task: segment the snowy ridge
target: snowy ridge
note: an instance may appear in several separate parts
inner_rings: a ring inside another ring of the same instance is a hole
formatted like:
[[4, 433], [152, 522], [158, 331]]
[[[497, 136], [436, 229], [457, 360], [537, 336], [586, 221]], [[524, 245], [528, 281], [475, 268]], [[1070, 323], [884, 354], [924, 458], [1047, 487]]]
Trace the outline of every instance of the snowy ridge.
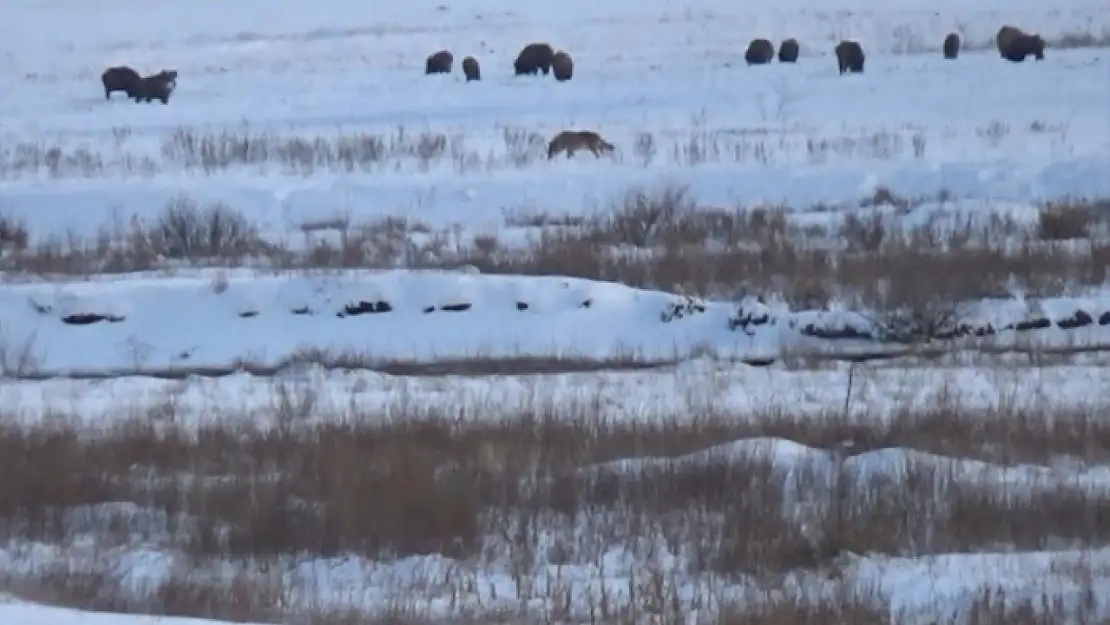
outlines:
[[[375, 272], [349, 272], [331, 277], [255, 277], [214, 274], [204, 277], [14, 285], [3, 287], [0, 309], [7, 341], [31, 336], [32, 345], [12, 345], [9, 349], [30, 349], [42, 369], [50, 371], [226, 366], [236, 363], [275, 364], [307, 349], [368, 355], [375, 359], [420, 361], [438, 358], [549, 356], [605, 359], [624, 354], [647, 360], [676, 360], [710, 349], [720, 357], [739, 359], [775, 359], [789, 354], [882, 355], [929, 337], [912, 321], [848, 310], [790, 312], [750, 300], [739, 305], [580, 279], [484, 275], [463, 272], [398, 270]], [[1110, 300], [1098, 296], [1026, 302], [980, 303], [945, 320], [932, 338], [974, 340], [977, 345], [1000, 348], [1033, 345], [1049, 348], [1093, 347], [1110, 341]]]

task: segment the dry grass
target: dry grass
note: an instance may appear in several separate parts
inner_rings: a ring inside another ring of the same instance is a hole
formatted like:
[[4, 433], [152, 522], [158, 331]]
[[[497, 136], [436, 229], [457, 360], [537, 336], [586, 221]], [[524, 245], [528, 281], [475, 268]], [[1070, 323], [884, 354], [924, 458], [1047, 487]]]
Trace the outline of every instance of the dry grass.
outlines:
[[[96, 552], [84, 562], [10, 576], [0, 587], [49, 601], [102, 609], [287, 622], [446, 622], [677, 622], [696, 609], [720, 623], [891, 622], [880, 595], [848, 583], [848, 563], [860, 554], [908, 556], [1003, 549], [1110, 546], [1110, 498], [1067, 480], [1028, 492], [1029, 482], [1002, 488], [986, 474], [911, 455], [896, 473], [875, 471], [876, 463], [859, 461], [866, 451], [904, 447], [945, 456], [1056, 466], [1063, 455], [1073, 464], [1110, 463], [1110, 424], [1097, 413], [1059, 410], [968, 412], [954, 402], [940, 402], [926, 414], [899, 413], [885, 423], [833, 414], [802, 418], [783, 413], [756, 415], [710, 411], [648, 423], [606, 421], [589, 403], [535, 405], [495, 422], [467, 419], [474, 406], [413, 407], [412, 414], [378, 414], [372, 405], [338, 423], [314, 412], [313, 402], [275, 401], [277, 428], [253, 426], [255, 416], [227, 414], [205, 426], [183, 428], [169, 406], [121, 421], [109, 430], [86, 428], [79, 414], [56, 414], [38, 427], [0, 427], [0, 539], [75, 546], [96, 538]], [[435, 553], [466, 563], [414, 585], [382, 588], [389, 614], [371, 621], [355, 596], [333, 604], [309, 600], [321, 582], [283, 577], [293, 562], [313, 557], [363, 557], [379, 561]], [[644, 568], [625, 581], [626, 593], [596, 594], [570, 579], [538, 581], [558, 566], [596, 566], [614, 549], [640, 559]], [[789, 471], [769, 460], [767, 442], [673, 463], [628, 464], [629, 459], [672, 457], [754, 437], [781, 437], [822, 450]], [[139, 546], [179, 553], [170, 574], [141, 589], [120, 577], [119, 549]], [[783, 594], [782, 574], [804, 572], [842, 585], [839, 595], [822, 599]], [[976, 623], [1024, 623], [1022, 614], [988, 596], [975, 604]], [[502, 569], [515, 585], [515, 596], [495, 596], [483, 572]], [[426, 610], [437, 597], [452, 607], [453, 620], [428, 618]], [[752, 592], [740, 603], [725, 590], [740, 581]], [[659, 549], [684, 556], [682, 565], [663, 566]], [[232, 567], [213, 579], [214, 561]]]
[[[39, 239], [24, 231], [25, 249], [0, 256], [0, 267], [9, 278], [24, 273], [39, 275], [81, 275], [202, 266], [250, 266], [267, 269], [403, 268], [438, 269], [471, 265], [485, 273], [575, 276], [712, 297], [735, 297], [740, 294], [776, 294], [795, 306], [819, 308], [833, 299], [886, 309], [918, 309], [953, 300], [1005, 296], [1016, 282], [1030, 297], [1066, 294], [1079, 286], [1103, 284], [1110, 266], [1110, 236], [1103, 201], [1078, 200], [1045, 205], [1038, 223], [1031, 226], [1001, 219], [941, 221], [907, 228], [897, 218], [927, 200], [903, 198], [883, 188], [856, 207], [839, 207], [831, 226], [801, 225], [786, 206], [730, 210], [698, 205], [684, 188], [655, 190], [633, 189], [604, 215], [586, 218], [544, 214], [509, 216], [510, 226], [531, 230], [528, 244], [510, 244], [488, 235], [460, 242], [455, 231], [436, 231], [419, 222], [392, 218], [359, 226], [345, 223], [305, 225], [306, 239], [299, 245], [264, 239], [242, 214], [223, 204], [199, 206], [187, 198], [175, 198], [152, 220], [104, 231], [94, 241]], [[338, 236], [321, 240], [308, 234], [335, 226]]]
[[[500, 137], [479, 137], [482, 148], [472, 147], [463, 134], [444, 132], [413, 132], [402, 126], [386, 133], [360, 133], [325, 136], [303, 136], [263, 132], [246, 127], [213, 133], [182, 127], [162, 139], [157, 152], [130, 146], [131, 128], [113, 127], [114, 145], [103, 152], [86, 146], [72, 147], [25, 141], [0, 146], [0, 180], [36, 177], [55, 179], [112, 177], [143, 178], [169, 171], [214, 175], [239, 170], [309, 176], [326, 172], [365, 173], [425, 172], [436, 169], [460, 174], [545, 166], [547, 135], [522, 127], [499, 127]], [[864, 130], [829, 136], [810, 128], [785, 125], [788, 107], [797, 96], [780, 92], [775, 103], [760, 103], [763, 126], [698, 130], [689, 134], [639, 132], [619, 140], [619, 149], [611, 158], [615, 164], [642, 167], [662, 165], [694, 166], [710, 163], [734, 163], [752, 166], [813, 165], [859, 160], [923, 159], [948, 148], [943, 137], [928, 137], [919, 130]], [[1009, 127], [996, 120], [977, 130], [975, 137], [986, 146], [996, 148], [1011, 135]], [[1054, 132], [1066, 137], [1066, 128], [1043, 125], [1037, 132]]]
[[0, 254], [6, 251], [13, 251], [18, 252], [23, 250], [27, 247], [29, 239], [29, 235], [25, 224], [21, 221], [12, 218], [0, 213]]

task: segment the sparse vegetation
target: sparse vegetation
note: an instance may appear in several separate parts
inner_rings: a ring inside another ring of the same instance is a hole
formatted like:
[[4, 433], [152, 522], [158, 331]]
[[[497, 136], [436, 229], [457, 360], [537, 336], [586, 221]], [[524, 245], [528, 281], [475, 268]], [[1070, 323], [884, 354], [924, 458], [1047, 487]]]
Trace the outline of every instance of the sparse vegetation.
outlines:
[[1017, 283], [1028, 296], [1053, 296], [1105, 282], [1110, 261], [1110, 213], [1102, 209], [1106, 200], [1078, 200], [1046, 204], [1025, 223], [1012, 218], [937, 213], [929, 220], [908, 226], [899, 218], [929, 203], [945, 204], [949, 197], [909, 198], [882, 187], [856, 205], [816, 208], [827, 213], [826, 221], [805, 220], [784, 206], [729, 209], [702, 205], [684, 188], [636, 189], [615, 201], [612, 210], [599, 216], [519, 212], [507, 215], [506, 225], [526, 231], [523, 244], [480, 233], [467, 240], [455, 228], [438, 230], [416, 220], [393, 218], [360, 224], [343, 220], [306, 224], [292, 240], [267, 240], [243, 214], [224, 204], [200, 206], [186, 197], [176, 198], [151, 219], [105, 230], [92, 241], [73, 237], [40, 239], [16, 225], [6, 226], [22, 244], [0, 258], [0, 266], [9, 280], [24, 272], [35, 275], [81, 275], [203, 266], [247, 266], [269, 271], [356, 268], [440, 269], [471, 265], [484, 273], [575, 276], [714, 297], [772, 293], [799, 307], [820, 307], [833, 299], [889, 309], [981, 297], [1002, 296]]
[[29, 236], [25, 224], [12, 218], [0, 213], [0, 253], [7, 251], [22, 251], [28, 246]]
[[[1021, 551], [1066, 545], [1083, 551], [1110, 545], [1110, 491], [1089, 488], [1060, 473], [1058, 462], [1110, 463], [1110, 425], [1099, 417], [1103, 408], [972, 411], [952, 396], [921, 413], [902, 411], [885, 420], [873, 414], [732, 414], [718, 407], [647, 421], [605, 421], [590, 402], [522, 403], [517, 412], [497, 420], [470, 420], [477, 406], [437, 404], [358, 408], [338, 421], [304, 388], [278, 383], [269, 422], [229, 411], [192, 426], [175, 414], [173, 403], [88, 431], [79, 409], [29, 428], [18, 415], [0, 412], [0, 470], [8, 480], [0, 495], [0, 536], [14, 549], [35, 543], [61, 546], [57, 558], [38, 561], [0, 580], [0, 590], [82, 607], [258, 621], [369, 622], [643, 622], [683, 623], [692, 612], [717, 623], [815, 623], [842, 616], [863, 623], [891, 623], [887, 600], [868, 576], [865, 560], [983, 551], [1003, 543]], [[451, 558], [443, 567], [393, 582], [380, 572], [371, 595], [334, 590], [318, 577], [343, 559], [350, 575], [368, 576], [375, 566], [430, 554]], [[984, 579], [981, 598], [962, 608], [978, 614], [972, 623], [1020, 623], [1021, 604], [1001, 603], [990, 579]], [[117, 569], [133, 548], [175, 555], [173, 566], [137, 584]], [[1060, 560], [1053, 571], [1088, 587], [1107, 573]], [[785, 465], [774, 449], [785, 438], [813, 449]], [[788, 571], [800, 585], [836, 589], [832, 595], [807, 593], [782, 581]], [[644, 564], [630, 569], [616, 563], [619, 552]], [[963, 465], [951, 458], [977, 458], [997, 465]], [[597, 590], [604, 577], [626, 590]], [[92, 538], [99, 547], [88, 553], [77, 545]]]
[[[306, 176], [327, 172], [391, 173], [424, 172], [441, 168], [460, 174], [546, 166], [546, 143], [555, 133], [515, 127], [499, 127], [501, 146], [480, 149], [471, 145], [489, 145], [489, 137], [468, 138], [460, 133], [412, 131], [402, 126], [388, 133], [362, 133], [307, 137], [256, 131], [248, 127], [211, 134], [183, 127], [162, 139], [158, 152], [129, 147], [133, 133], [128, 127], [113, 128], [113, 149], [101, 153], [83, 145], [74, 147], [24, 141], [0, 146], [0, 181], [43, 176], [53, 179], [92, 178], [144, 178], [167, 172], [214, 175], [244, 168], [255, 173], [278, 173]], [[718, 163], [773, 166], [803, 164], [816, 165], [856, 160], [924, 159], [935, 150], [944, 150], [946, 138], [927, 134], [920, 129], [878, 130], [867, 129], [834, 135], [787, 123], [785, 116], [792, 94], [780, 94], [773, 127], [703, 129], [684, 137], [671, 133], [638, 132], [625, 137], [603, 133], [620, 147], [611, 157], [616, 166], [696, 165]], [[997, 148], [1012, 135], [1007, 124], [996, 120], [976, 130], [976, 137], [987, 147]], [[1067, 126], [1045, 126], [1034, 132], [1043, 135], [1067, 137]]]

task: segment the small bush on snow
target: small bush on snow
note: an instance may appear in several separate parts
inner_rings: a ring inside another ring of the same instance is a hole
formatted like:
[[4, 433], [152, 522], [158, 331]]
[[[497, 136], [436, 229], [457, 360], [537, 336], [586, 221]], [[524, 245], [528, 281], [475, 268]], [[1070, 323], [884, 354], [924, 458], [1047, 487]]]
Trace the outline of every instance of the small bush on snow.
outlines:
[[10, 249], [18, 251], [26, 248], [29, 240], [29, 234], [25, 225], [21, 222], [7, 216], [0, 214], [0, 252], [5, 251]]
[[150, 254], [169, 259], [195, 260], [218, 258], [241, 258], [260, 248], [263, 243], [255, 227], [250, 224], [244, 215], [219, 202], [201, 208], [191, 199], [178, 197], [170, 201], [155, 223], [142, 229], [139, 235], [142, 244]]

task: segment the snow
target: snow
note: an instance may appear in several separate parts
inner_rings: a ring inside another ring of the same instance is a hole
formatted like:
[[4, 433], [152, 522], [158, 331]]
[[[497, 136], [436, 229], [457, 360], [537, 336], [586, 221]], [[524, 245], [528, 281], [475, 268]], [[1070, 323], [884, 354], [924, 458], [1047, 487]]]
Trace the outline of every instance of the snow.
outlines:
[[[796, 0], [771, 10], [721, 1], [692, 6], [659, 0], [612, 6], [574, 0], [557, 6], [502, 7], [493, 0], [449, 7], [423, 0], [383, 9], [343, 0], [314, 3], [311, 15], [278, 2], [260, 24], [249, 3], [212, 9], [215, 19], [199, 8], [165, 21], [160, 4], [114, 4], [141, 28], [124, 34], [113, 26], [114, 12], [77, 6], [56, 42], [32, 37], [38, 23], [59, 29], [49, 5], [26, 0], [5, 11], [21, 27], [4, 29], [0, 111], [1, 166], [0, 207], [27, 222], [33, 236], [92, 235], [156, 213], [169, 199], [185, 194], [201, 202], [221, 201], [246, 214], [272, 237], [300, 240], [299, 225], [339, 216], [358, 222], [399, 214], [439, 227], [498, 228], [506, 210], [579, 214], [602, 210], [633, 185], [687, 184], [705, 205], [786, 204], [798, 210], [858, 198], [885, 184], [906, 198], [931, 197], [946, 189], [956, 200], [1031, 201], [1072, 196], [1110, 196], [1108, 48], [1051, 48], [1044, 63], [1005, 64], [988, 45], [1003, 22], [1035, 29], [1051, 42], [1070, 36], [1110, 39], [1110, 8], [1096, 0], [1053, 3], [942, 2], [923, 9], [911, 2], [874, 4], [857, 0], [815, 10]], [[387, 144], [411, 142], [426, 132], [442, 133], [449, 144], [442, 158], [389, 157], [376, 163], [356, 162], [353, 171], [319, 164], [292, 172], [278, 161], [279, 141], [381, 135]], [[103, 101], [98, 76], [103, 67], [118, 63], [179, 69], [178, 89], [167, 107]], [[176, 130], [201, 138], [250, 137], [270, 155], [259, 161], [205, 172], [174, 159]], [[532, 38], [547, 39], [575, 55], [577, 75], [570, 83], [510, 77], [511, 58]], [[566, 127], [595, 128], [621, 148], [615, 160], [581, 157], [549, 163], [528, 142], [530, 132], [545, 140]], [[751, 36], [799, 38], [803, 56], [798, 65], [743, 66], [743, 47]], [[459, 75], [424, 77], [423, 57], [443, 46], [483, 61], [485, 81], [466, 84]], [[830, 51], [840, 37], [856, 37], [869, 53], [867, 75], [839, 77]], [[42, 151], [57, 145], [66, 156], [53, 176], [45, 160], [14, 171], [23, 144]], [[945, 33], [959, 31], [969, 49], [954, 63], [937, 52]], [[639, 133], [654, 135], [654, 157], [636, 146]]]
[[[886, 338], [892, 331], [866, 310], [780, 311], [759, 302], [709, 302], [609, 283], [557, 277], [489, 276], [460, 271], [389, 271], [353, 271], [321, 277], [303, 275], [259, 276], [246, 272], [201, 272], [158, 280], [118, 279], [4, 285], [0, 304], [7, 349], [32, 356], [39, 372], [102, 372], [235, 367], [239, 363], [274, 367], [306, 352], [359, 356], [372, 362], [475, 358], [546, 357], [607, 359], [623, 357], [651, 361], [685, 359], [708, 351], [723, 359], [775, 359], [794, 354], [882, 354], [908, 350], [905, 345]], [[981, 302], [952, 323], [994, 328], [991, 336], [955, 338], [948, 347], [1090, 348], [1110, 343], [1110, 297], [1096, 291], [1090, 297]], [[1020, 332], [1015, 324], [1044, 318], [1056, 324], [1079, 311], [1086, 312], [1089, 325], [1068, 330], [1056, 325]], [[829, 338], [823, 333], [847, 330], [867, 334], [861, 337]], [[103, 321], [82, 324], [81, 315], [98, 315]]]
[[0, 596], [0, 621], [7, 623], [18, 623], [22, 625], [215, 625], [220, 622], [206, 619], [136, 615], [127, 615], [84, 611], [45, 606], [15, 601], [5, 603]]
[[[168, 0], [4, 1], [0, 31], [0, 216], [25, 222], [34, 243], [115, 232], [158, 215], [172, 198], [226, 203], [283, 245], [304, 240], [304, 225], [398, 217], [453, 231], [459, 241], [487, 232], [518, 242], [531, 234], [506, 219], [531, 214], [601, 214], [632, 188], [686, 185], [704, 206], [787, 205], [798, 224], [826, 224], [880, 186], [918, 203], [886, 217], [904, 228], [1009, 219], [1029, 227], [1042, 200], [1110, 197], [1110, 6], [1102, 0], [934, 0], [837, 0], [830, 4], [660, 0], [544, 3], [318, 0], [308, 9], [294, 0], [191, 0], [186, 11]], [[472, 419], [499, 419], [530, 405], [590, 406], [598, 418], [644, 423], [713, 408], [755, 422], [788, 411], [799, 419], [841, 416], [887, 420], [950, 400], [967, 413], [996, 408], [1105, 412], [1110, 370], [1100, 353], [1047, 365], [1034, 356], [987, 367], [956, 356], [943, 365], [908, 359], [795, 370], [792, 357], [906, 352], [875, 312], [834, 305], [830, 310], [790, 310], [776, 302], [694, 301], [668, 293], [564, 277], [487, 276], [470, 271], [351, 271], [320, 274], [224, 270], [0, 283], [0, 374], [33, 373], [38, 382], [0, 377], [0, 407], [25, 427], [46, 427], [56, 414], [74, 413], [91, 432], [162, 407], [179, 428], [218, 424], [230, 418], [271, 426], [279, 391], [337, 422], [450, 410]], [[608, 548], [586, 561], [559, 566], [542, 558], [518, 577], [503, 550], [481, 564], [434, 554], [393, 560], [299, 558], [263, 573], [280, 577], [289, 605], [381, 607], [399, 587], [421, 596], [436, 616], [454, 609], [544, 608], [552, 586], [563, 585], [579, 617], [601, 590], [622, 598], [660, 572], [685, 600], [703, 596], [706, 613], [722, 598], [746, 596], [752, 579], [706, 580], [685, 576], [687, 562], [656, 532], [646, 530], [635, 550]], [[1091, 591], [1100, 618], [1110, 618], [1110, 549], [941, 554], [913, 559], [852, 553], [837, 572], [862, 592], [879, 592], [902, 624], [957, 620], [982, 588], [1004, 588], [1010, 600], [1059, 596], [1071, 609]], [[637, 458], [581, 468], [581, 474], [717, 462], [766, 453], [780, 472], [817, 471], [902, 482], [907, 465], [933, 467], [965, 487], [1005, 489], [1011, 495], [1073, 488], [1110, 497], [1108, 466], [1006, 466], [891, 447], [850, 457], [777, 438], [752, 438], [673, 458]], [[160, 548], [170, 522], [135, 504], [104, 502], [66, 513], [74, 539], [62, 545], [14, 541], [0, 545], [0, 574], [88, 570], [106, 563], [131, 588], [150, 588], [176, 571], [175, 555]], [[944, 342], [951, 349], [1094, 348], [1110, 344], [1110, 290], [1094, 288], [1070, 297], [1036, 300], [1020, 297], [962, 303], [956, 322], [996, 332]], [[647, 371], [490, 376], [410, 377], [303, 364], [266, 377], [237, 372], [215, 378], [190, 374], [201, 369], [277, 364], [311, 351], [363, 357], [372, 363], [478, 357], [636, 358], [669, 362]], [[34, 625], [199, 625], [215, 621], [92, 613], [0, 597], [0, 622]], [[102, 99], [98, 74], [115, 64], [181, 72], [169, 106]], [[571, 82], [509, 76], [512, 58], [523, 44], [543, 39], [574, 54], [576, 76]], [[612, 158], [545, 159], [540, 143], [571, 127], [595, 129], [619, 148]], [[1050, 44], [1044, 62], [1004, 63], [993, 49], [993, 35], [1005, 23], [1040, 33]], [[483, 82], [421, 75], [425, 55], [444, 47], [482, 61]], [[746, 68], [741, 57], [749, 38], [799, 39], [800, 63]], [[868, 55], [865, 75], [837, 76], [831, 48], [844, 37], [860, 41]], [[254, 146], [246, 162], [197, 163], [191, 141]], [[116, 546], [98, 543], [97, 524], [113, 514], [128, 517], [137, 536]], [[828, 497], [795, 491], [788, 523], [800, 523]], [[966, 46], [957, 62], [940, 59], [940, 42], [955, 30]], [[379, 137], [387, 152], [381, 159], [337, 155]], [[797, 573], [792, 582], [817, 594], [829, 587], [818, 573]], [[866, 332], [867, 338], [816, 338], [804, 329]], [[389, 312], [350, 314], [359, 302], [388, 302]], [[1081, 310], [1093, 323], [1069, 331], [1058, 324]], [[1068, 567], [1090, 567], [1090, 588], [1080, 588]], [[419, 144], [440, 135], [442, 152], [419, 156]], [[757, 369], [736, 361], [779, 358], [780, 364]], [[574, 533], [606, 519], [566, 520]], [[1043, 318], [1051, 327], [1024, 331], [1014, 325]], [[217, 578], [234, 565], [216, 562], [204, 572]], [[107, 319], [75, 326], [79, 315], [100, 315]], [[106, 375], [92, 383], [65, 375]]]
[[[312, 405], [315, 420], [344, 423], [379, 419], [387, 421], [406, 414], [435, 414], [445, 409], [462, 421], [498, 423], [554, 405], [573, 415], [588, 409], [607, 422], [659, 422], [713, 408], [752, 421], [789, 413], [815, 419], [844, 415], [849, 365], [820, 370], [791, 370], [780, 367], [753, 368], [699, 360], [649, 371], [552, 374], [486, 377], [408, 377], [365, 371], [326, 370], [314, 365], [270, 378], [243, 373], [213, 378], [191, 376], [175, 381], [133, 375], [91, 382], [64, 378], [0, 384], [0, 401], [29, 426], [41, 425], [45, 416], [70, 412], [76, 407], [89, 428], [102, 429], [137, 415], [169, 413], [178, 427], [212, 426], [246, 419], [254, 428], [275, 425], [276, 397], [284, 393], [294, 405]], [[1103, 362], [1036, 367], [1005, 365], [990, 367], [909, 365], [895, 361], [880, 361], [855, 374], [847, 416], [858, 415], [864, 419], [889, 419], [926, 410], [947, 398], [956, 400], [962, 410], [970, 412], [995, 409], [1034, 410], [1050, 405], [1069, 410], [1098, 411], [1104, 400], [1090, 390], [1110, 386], [1110, 368]]]

